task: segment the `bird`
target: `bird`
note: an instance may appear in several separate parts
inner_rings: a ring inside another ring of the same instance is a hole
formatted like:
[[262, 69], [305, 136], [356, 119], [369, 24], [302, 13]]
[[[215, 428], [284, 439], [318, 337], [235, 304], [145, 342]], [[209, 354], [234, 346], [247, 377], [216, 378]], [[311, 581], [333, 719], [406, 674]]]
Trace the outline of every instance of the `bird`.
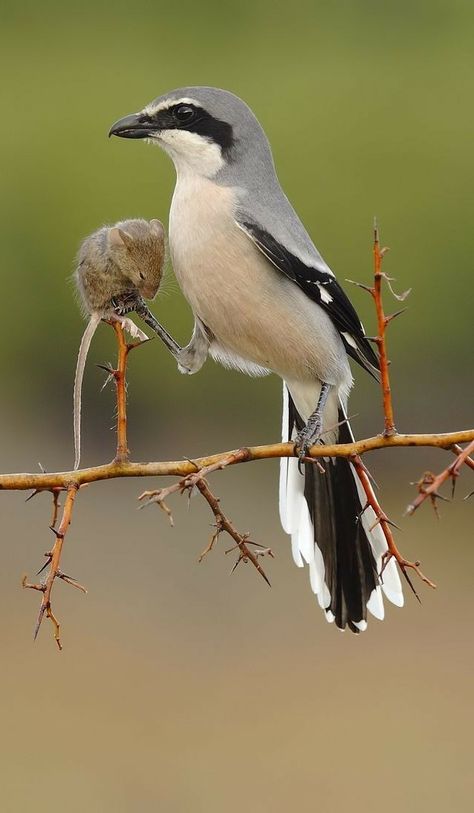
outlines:
[[311, 588], [328, 622], [358, 634], [367, 628], [368, 613], [381, 621], [384, 616], [384, 596], [396, 606], [404, 605], [401, 584], [394, 558], [383, 566], [387, 543], [353, 465], [347, 457], [325, 458], [323, 467], [303, 459], [313, 443], [350, 442], [354, 439], [347, 415], [347, 401], [353, 381], [349, 357], [377, 378], [378, 359], [351, 302], [316, 247], [280, 185], [267, 135], [249, 105], [228, 90], [191, 85], [163, 94], [139, 111], [114, 122], [108, 136], [144, 140], [163, 149], [172, 159], [177, 175], [169, 216], [169, 244], [174, 273], [195, 317], [190, 343], [182, 350], [180, 371], [196, 373], [209, 355], [224, 365], [254, 376], [276, 373], [283, 381], [282, 441], [294, 441], [298, 455], [280, 460], [279, 505], [281, 525], [290, 538], [295, 565], [308, 568]]

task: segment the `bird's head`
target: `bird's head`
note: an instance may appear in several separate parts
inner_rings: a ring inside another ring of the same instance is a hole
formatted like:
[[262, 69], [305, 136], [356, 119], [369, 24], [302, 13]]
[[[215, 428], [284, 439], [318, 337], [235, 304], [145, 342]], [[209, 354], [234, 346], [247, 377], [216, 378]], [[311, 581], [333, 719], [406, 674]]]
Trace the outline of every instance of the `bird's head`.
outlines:
[[159, 97], [138, 112], [120, 119], [111, 128], [108, 134], [124, 138], [145, 139], [162, 147], [173, 159], [178, 172], [190, 171], [205, 177], [214, 177], [225, 167], [237, 161], [248, 152], [261, 151], [269, 154], [268, 142], [258, 121], [248, 106], [239, 98], [228, 91], [207, 87], [188, 87], [176, 90]]

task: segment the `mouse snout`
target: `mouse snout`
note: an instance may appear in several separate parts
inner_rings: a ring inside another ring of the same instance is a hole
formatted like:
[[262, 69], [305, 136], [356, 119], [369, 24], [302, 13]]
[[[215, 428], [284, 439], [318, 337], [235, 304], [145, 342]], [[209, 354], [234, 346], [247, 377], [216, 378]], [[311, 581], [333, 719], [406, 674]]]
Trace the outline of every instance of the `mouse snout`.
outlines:
[[154, 299], [157, 293], [160, 286], [160, 280], [154, 282], [149, 280], [143, 282], [140, 286], [140, 292], [142, 296], [146, 299]]

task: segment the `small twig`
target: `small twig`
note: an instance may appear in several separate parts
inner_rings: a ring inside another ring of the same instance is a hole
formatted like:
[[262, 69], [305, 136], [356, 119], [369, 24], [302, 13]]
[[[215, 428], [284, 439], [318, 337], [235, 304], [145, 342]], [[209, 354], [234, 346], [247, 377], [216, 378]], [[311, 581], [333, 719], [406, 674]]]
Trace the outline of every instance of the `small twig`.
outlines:
[[[464, 450], [463, 451], [462, 447], [455, 443], [451, 446], [451, 451], [457, 455], [458, 455], [462, 454]], [[468, 457], [465, 460], [465, 465], [466, 465], [473, 470], [474, 470], [474, 461], [472, 458]]]
[[161, 489], [144, 491], [137, 499], [143, 502], [139, 509], [147, 507], [151, 504], [157, 504], [168, 516], [171, 526], [174, 526], [174, 521], [172, 513], [165, 501], [170, 496], [176, 493], [183, 493], [187, 490], [190, 497], [198, 481], [213, 472], [218, 470], [222, 470], [228, 466], [238, 462], [242, 462], [249, 458], [249, 449], [243, 448], [235, 451], [230, 452], [224, 457], [211, 464], [200, 468], [198, 463], [188, 458], [188, 462], [194, 467], [195, 471], [177, 483]]
[[437, 475], [427, 472], [417, 484], [419, 492], [418, 496], [408, 505], [405, 514], [412, 515], [419, 506], [429, 497], [432, 504], [436, 509], [435, 499], [446, 499], [439, 493], [439, 489], [447, 480], [451, 478], [453, 485], [453, 490], [456, 479], [459, 475], [462, 465], [465, 464], [471, 467], [472, 462], [469, 457], [474, 451], [474, 439], [464, 449], [460, 449], [456, 460]]
[[384, 416], [384, 437], [388, 438], [398, 434], [395, 425], [389, 371], [390, 362], [388, 359], [386, 343], [386, 330], [388, 325], [405, 311], [405, 307], [388, 316], [384, 312], [382, 293], [382, 280], [386, 281], [390, 291], [397, 300], [404, 301], [409, 294], [411, 289], [397, 295], [391, 285], [392, 279], [385, 274], [382, 270], [383, 259], [389, 248], [380, 248], [378, 225], [374, 221], [374, 241], [373, 246], [374, 268], [374, 286], [369, 286], [349, 280], [347, 281], [356, 285], [369, 293], [374, 300], [377, 318], [377, 336], [366, 338], [377, 345], [379, 353], [379, 364]]
[[186, 479], [167, 487], [161, 489], [151, 490], [146, 490], [139, 495], [138, 500], [143, 502], [139, 507], [139, 509], [145, 508], [152, 504], [156, 504], [159, 508], [165, 512], [168, 517], [171, 526], [174, 527], [174, 521], [172, 513], [165, 501], [171, 495], [178, 492], [182, 493], [186, 487]]
[[208, 544], [202, 551], [198, 559], [198, 563], [201, 563], [208, 553], [212, 551], [214, 546], [218, 539], [222, 529], [216, 522], [214, 526], [216, 529], [212, 535]]
[[222, 470], [231, 465], [249, 460], [250, 453], [248, 448], [244, 447], [230, 453], [224, 458], [206, 466], [200, 467], [197, 461], [189, 459], [187, 460], [195, 466], [196, 473], [189, 476], [188, 480], [193, 486], [197, 484], [197, 482], [215, 471]]
[[386, 345], [386, 328], [393, 317], [386, 317], [383, 306], [382, 293], [382, 280], [384, 276], [382, 270], [383, 257], [388, 249], [380, 249], [379, 234], [376, 222], [374, 228], [374, 285], [370, 292], [374, 300], [376, 309], [378, 330], [376, 341], [379, 352], [379, 362], [381, 377], [381, 384], [383, 400], [384, 420], [385, 427], [383, 435], [388, 436], [395, 435], [397, 431], [395, 426], [389, 372], [389, 364]]
[[[171, 494], [188, 492], [189, 495], [196, 486], [214, 513], [216, 530], [212, 535], [209, 543], [199, 556], [199, 563], [211, 551], [221, 532], [226, 532], [233, 538], [239, 550], [239, 557], [231, 572], [233, 572], [241, 561], [250, 561], [268, 584], [270, 583], [263, 569], [258, 561], [258, 557], [266, 554], [274, 556], [270, 548], [265, 548], [249, 540], [247, 535], [240, 534], [225, 515], [220, 507], [219, 499], [211, 492], [205, 476], [215, 471], [223, 469], [229, 465], [249, 459], [249, 450], [244, 448], [231, 453], [227, 457], [201, 468], [193, 461], [189, 461], [195, 468], [195, 472], [176, 483], [166, 488], [144, 492], [137, 498], [143, 502], [142, 508], [155, 503], [166, 512], [172, 525], [173, 523], [171, 512], [165, 501]], [[249, 549], [248, 544], [256, 545], [260, 550], [254, 552]]]
[[78, 589], [85, 594], [87, 594], [87, 589], [74, 578], [65, 574], [58, 570], [56, 576], [70, 585]]
[[54, 582], [56, 578], [60, 578], [86, 593], [84, 588], [75, 580], [64, 575], [59, 568], [60, 561], [65, 537], [70, 524], [75, 498], [79, 487], [76, 483], [69, 485], [60, 524], [57, 530], [51, 526], [55, 536], [55, 541], [52, 550], [46, 554], [48, 558], [48, 572], [45, 580], [38, 584], [28, 583], [26, 575], [21, 582], [24, 588], [34, 589], [42, 592], [42, 599], [34, 631], [34, 638], [36, 640], [44, 615], [51, 620], [54, 628], [54, 636], [59, 649], [62, 649], [60, 634], [60, 625], [52, 610], [51, 601], [51, 595]]
[[358, 455], [352, 456], [352, 462], [357, 472], [365, 493], [367, 502], [366, 509], [369, 505], [373, 510], [386, 540], [387, 544], [387, 552], [383, 555], [381, 577], [386, 566], [391, 558], [395, 558], [402, 573], [418, 601], [420, 601], [418, 594], [406, 570], [412, 569], [422, 581], [432, 588], [436, 587], [435, 583], [425, 576], [419, 568], [420, 561], [413, 562], [406, 559], [402, 555], [396, 546], [390, 526], [392, 524], [381, 507], [374, 493], [366, 468]]
[[270, 548], [265, 548], [259, 545], [259, 554], [251, 550], [248, 546], [249, 542], [248, 535], [243, 535], [239, 533], [231, 522], [222, 511], [219, 500], [210, 490], [207, 481], [203, 479], [196, 480], [196, 486], [210, 507], [215, 517], [217, 527], [219, 531], [224, 531], [232, 537], [239, 549], [239, 556], [231, 572], [233, 572], [240, 563], [240, 562], [249, 560], [254, 566], [269, 586], [272, 586], [258, 560], [258, 555], [264, 555], [266, 553], [273, 557], [273, 553]]
[[[25, 502], [29, 502], [31, 500], [39, 494], [45, 491], [49, 491], [52, 495], [52, 513], [50, 525], [51, 526], [55, 527], [57, 521], [59, 506], [60, 508], [59, 497], [60, 493], [65, 490], [63, 486], [55, 486], [45, 489], [41, 488], [37, 488], [26, 498]], [[43, 467], [41, 472], [46, 473]]]

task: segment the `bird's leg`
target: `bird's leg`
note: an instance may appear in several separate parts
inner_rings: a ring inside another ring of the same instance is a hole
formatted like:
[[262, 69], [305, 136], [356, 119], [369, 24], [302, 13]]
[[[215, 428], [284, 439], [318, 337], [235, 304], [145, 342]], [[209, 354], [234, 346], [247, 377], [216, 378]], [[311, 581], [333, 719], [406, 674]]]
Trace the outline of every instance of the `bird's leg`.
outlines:
[[184, 374], [192, 374], [200, 370], [208, 356], [209, 340], [206, 334], [204, 326], [196, 319], [191, 340], [186, 347], [182, 348], [158, 321], [151, 312], [142, 297], [133, 290], [113, 299], [111, 304], [117, 314], [121, 315], [134, 311], [153, 330], [162, 341], [178, 363], [178, 370]]
[[142, 297], [135, 291], [131, 291], [114, 298], [111, 302], [111, 304], [117, 314], [121, 316], [127, 313], [134, 312], [157, 334], [174, 357], [177, 358], [182, 349], [170, 335], [166, 330], [156, 319], [149, 309]]
[[332, 386], [323, 382], [316, 408], [309, 418], [306, 424], [298, 434], [295, 441], [295, 445], [298, 450], [298, 456], [301, 461], [306, 455], [310, 447], [318, 441], [321, 435], [322, 429], [322, 415]]
[[179, 355], [182, 351], [182, 349], [161, 324], [156, 319], [149, 309], [143, 299], [140, 296], [135, 303], [134, 310], [143, 320], [157, 335], [162, 341], [173, 356], [178, 359]]
[[190, 341], [180, 352], [176, 357], [178, 362], [178, 368], [181, 373], [186, 374], [192, 374], [200, 370], [207, 358], [208, 354], [210, 341], [205, 327], [196, 316], [192, 337]]

